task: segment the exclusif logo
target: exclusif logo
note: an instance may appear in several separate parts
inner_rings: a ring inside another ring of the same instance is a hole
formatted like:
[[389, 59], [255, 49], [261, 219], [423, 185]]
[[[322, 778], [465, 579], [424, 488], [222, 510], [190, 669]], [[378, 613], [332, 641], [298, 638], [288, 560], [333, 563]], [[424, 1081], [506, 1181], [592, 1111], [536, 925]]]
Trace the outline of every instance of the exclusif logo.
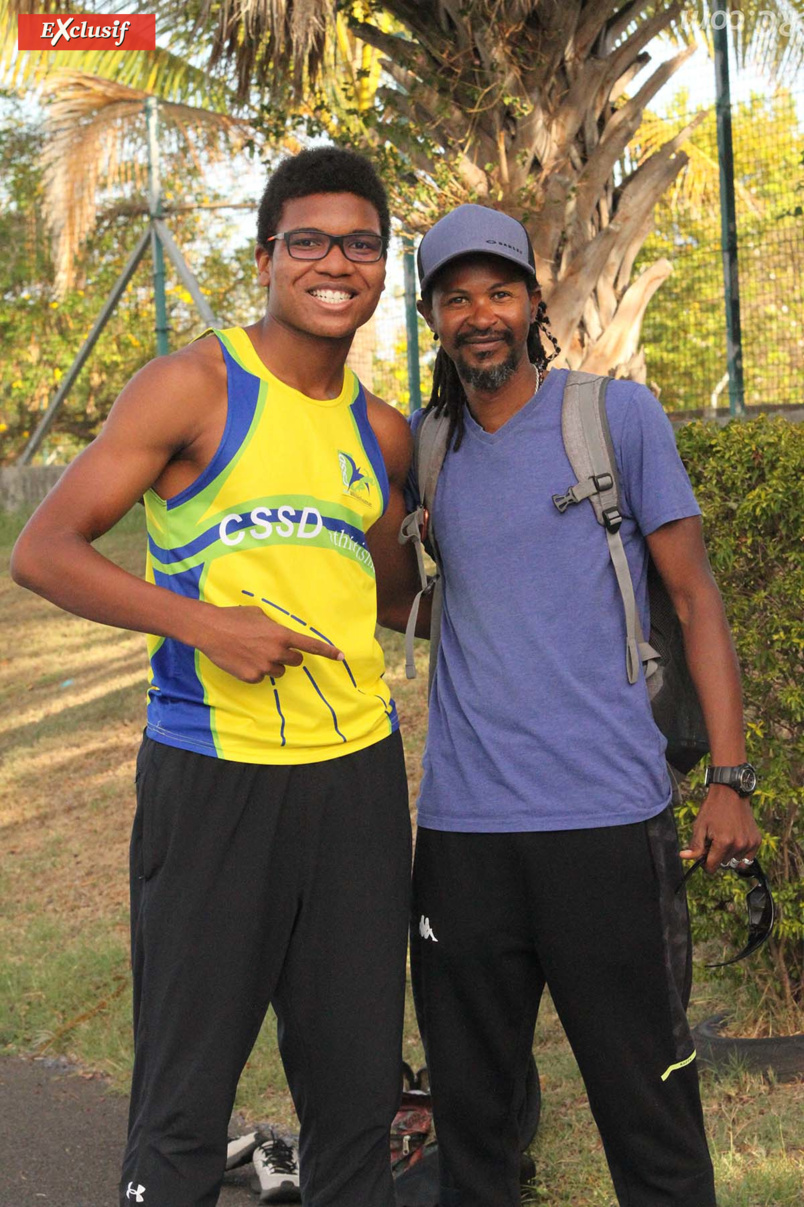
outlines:
[[120, 14], [113, 19], [95, 14], [73, 14], [64, 16], [53, 14], [19, 14], [18, 19], [18, 49], [22, 51], [79, 50], [103, 48], [121, 50], [154, 50], [156, 46], [155, 14]]

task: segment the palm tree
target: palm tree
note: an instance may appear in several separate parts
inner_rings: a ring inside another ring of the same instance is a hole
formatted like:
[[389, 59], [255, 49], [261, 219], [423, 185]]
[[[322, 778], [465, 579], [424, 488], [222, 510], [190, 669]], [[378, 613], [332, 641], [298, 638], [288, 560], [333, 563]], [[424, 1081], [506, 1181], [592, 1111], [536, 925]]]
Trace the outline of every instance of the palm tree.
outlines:
[[[641, 325], [649, 299], [673, 269], [661, 258], [634, 277], [634, 263], [652, 227], [654, 206], [690, 164], [684, 145], [700, 117], [664, 137], [641, 139], [639, 154], [628, 155], [651, 100], [690, 55], [693, 31], [707, 31], [711, 13], [704, 0], [658, 0], [658, 4], [621, 0], [420, 0], [227, 0], [226, 4], [183, 5], [165, 0], [159, 15], [173, 27], [175, 45], [186, 50], [191, 29], [201, 30], [215, 80], [230, 81], [240, 104], [262, 97], [277, 110], [293, 99], [321, 114], [330, 102], [337, 116], [329, 125], [332, 135], [369, 147], [386, 160], [398, 207], [410, 230], [423, 229], [447, 207], [469, 198], [501, 207], [525, 222], [536, 250], [539, 276], [564, 359], [571, 366], [644, 378], [644, 358], [639, 347]], [[737, 46], [743, 57], [759, 53], [776, 70], [800, 63], [804, 44], [794, 23], [804, 10], [804, 0], [738, 0], [733, 9], [745, 15]], [[347, 57], [338, 53], [338, 25], [347, 19], [353, 36], [379, 54], [385, 77], [370, 108], [337, 104]], [[660, 34], [676, 40], [680, 48], [669, 61], [651, 69], [646, 47]], [[0, 0], [11, 11], [31, 0]], [[39, 12], [58, 0], [36, 1]]]
[[[660, 33], [689, 42], [694, 26], [705, 29], [708, 13], [676, 0], [652, 5], [594, 0], [554, 3], [549, 0], [444, 0], [426, 6], [406, 0], [388, 0], [380, 6], [398, 20], [399, 32], [383, 33], [372, 20], [352, 20], [356, 35], [380, 51], [390, 80], [377, 97], [385, 109], [379, 129], [399, 151], [401, 163], [432, 184], [429, 191], [415, 186], [407, 190], [407, 210], [425, 224], [457, 194], [499, 206], [525, 222], [536, 250], [538, 273], [565, 361], [573, 367], [645, 378], [644, 358], [638, 344], [642, 320], [651, 296], [673, 269], [665, 258], [650, 264], [634, 279], [633, 266], [652, 225], [655, 204], [690, 165], [685, 143], [703, 115], [661, 138], [654, 117], [649, 141], [641, 137], [637, 155], [633, 145], [651, 101], [692, 52], [688, 45], [651, 71], [646, 47]], [[783, 68], [797, 51], [793, 37], [780, 31], [774, 43], [758, 13], [775, 9], [765, 4], [748, 5], [739, 48], [745, 56], [760, 47], [771, 64]]]
[[[102, 197], [128, 185], [143, 192], [146, 185], [144, 105], [149, 96], [159, 100], [160, 150], [165, 161], [178, 167], [191, 161], [203, 176], [200, 159], [214, 163], [222, 154], [241, 151], [247, 143], [266, 153], [278, 149], [298, 149], [299, 143], [286, 125], [289, 111], [300, 121], [307, 117], [331, 136], [349, 126], [355, 138], [360, 138], [360, 124], [372, 107], [381, 76], [379, 53], [355, 38], [343, 16], [336, 16], [331, 41], [320, 47], [321, 63], [311, 51], [307, 65], [325, 69], [327, 88], [312, 87], [307, 103], [293, 97], [284, 72], [274, 77], [273, 103], [281, 96], [280, 117], [267, 130], [264, 122], [255, 130], [227, 77], [216, 75], [187, 56], [187, 9], [176, 15], [172, 49], [126, 53], [104, 50], [64, 51], [16, 55], [15, 12], [31, 10], [31, 4], [0, 0], [0, 77], [22, 94], [34, 93], [45, 103], [44, 155], [46, 206], [54, 236], [53, 255], [59, 293], [72, 283], [75, 256], [95, 223]], [[302, 5], [282, 36], [265, 40], [270, 53], [286, 54], [287, 38], [303, 45], [302, 27], [307, 19]], [[112, 205], [111, 212], [138, 207], [130, 198]]]
[[[226, 83], [173, 51], [158, 51], [155, 56], [92, 51], [8, 57], [8, 72], [21, 91], [35, 92], [44, 103], [43, 205], [52, 237], [55, 295], [60, 298], [74, 285], [82, 247], [98, 220], [149, 214], [149, 163], [147, 113], [150, 101], [159, 100], [159, 160], [180, 180], [191, 163], [202, 181], [209, 165], [260, 140], [261, 134], [241, 118], [229, 115], [238, 102]], [[337, 54], [340, 68], [323, 106], [319, 95], [315, 102], [330, 123], [337, 112], [359, 114], [370, 108], [380, 76], [379, 55], [364, 43], [358, 43], [342, 19], [336, 23], [337, 41], [328, 51], [328, 62]], [[35, 454], [96, 337], [97, 324], [51, 402], [24, 454], [25, 461]], [[349, 361], [371, 388], [376, 338], [372, 324], [360, 331]], [[298, 149], [298, 143], [283, 130], [282, 146]], [[164, 225], [159, 223], [161, 240], [173, 241]], [[0, 0], [0, 16], [8, 14], [8, 4]], [[208, 207], [205, 201], [179, 209]], [[183, 259], [173, 244], [172, 259]]]
[[[127, 207], [130, 213], [146, 212], [146, 207], [118, 197], [126, 185], [143, 194], [148, 186], [144, 147], [147, 139], [145, 107], [149, 92], [83, 72], [64, 69], [50, 75], [43, 83], [42, 94], [46, 102], [44, 161], [45, 208], [52, 234], [56, 292], [61, 294], [73, 285], [77, 253], [95, 224], [101, 198], [110, 194], [119, 198], [112, 206], [114, 212]], [[212, 163], [224, 154], [238, 153], [252, 132], [246, 123], [201, 107], [160, 101], [161, 152], [173, 165], [193, 162], [200, 170], [200, 158]]]

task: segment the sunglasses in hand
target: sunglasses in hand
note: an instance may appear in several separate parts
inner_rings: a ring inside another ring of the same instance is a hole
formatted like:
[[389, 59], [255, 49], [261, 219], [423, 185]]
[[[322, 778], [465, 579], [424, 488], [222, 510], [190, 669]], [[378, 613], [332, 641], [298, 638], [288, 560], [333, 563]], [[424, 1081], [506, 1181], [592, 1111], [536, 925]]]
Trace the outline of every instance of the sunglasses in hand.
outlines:
[[[769, 937], [773, 928], [775, 917], [775, 908], [769, 884], [758, 860], [756, 858], [748, 861], [734, 859], [721, 866], [726, 870], [734, 871], [741, 879], [752, 879], [756, 882], [746, 895], [748, 918], [748, 940], [741, 951], [730, 959], [705, 965], [709, 968], [722, 967], [736, 963], [756, 951]], [[705, 863], [708, 856], [707, 851], [695, 861], [686, 871], [676, 891], [680, 891], [694, 872]]]

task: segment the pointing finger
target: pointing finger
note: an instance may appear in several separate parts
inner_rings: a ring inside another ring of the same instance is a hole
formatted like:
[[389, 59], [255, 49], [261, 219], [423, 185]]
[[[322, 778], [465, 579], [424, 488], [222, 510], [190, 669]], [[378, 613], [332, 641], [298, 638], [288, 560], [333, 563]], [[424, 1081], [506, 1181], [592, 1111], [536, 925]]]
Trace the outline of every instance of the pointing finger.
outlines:
[[344, 655], [339, 649], [332, 644], [294, 632], [289, 642], [291, 648], [335, 660], [344, 661]]

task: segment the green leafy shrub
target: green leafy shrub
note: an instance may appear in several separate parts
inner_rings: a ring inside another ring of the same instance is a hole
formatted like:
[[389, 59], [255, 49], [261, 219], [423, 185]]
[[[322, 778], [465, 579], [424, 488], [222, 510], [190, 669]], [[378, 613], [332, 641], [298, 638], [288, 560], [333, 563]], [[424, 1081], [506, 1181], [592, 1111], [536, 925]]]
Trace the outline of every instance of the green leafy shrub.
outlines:
[[[710, 561], [721, 590], [742, 668], [749, 758], [757, 767], [760, 782], [752, 802], [764, 839], [760, 858], [771, 879], [780, 916], [774, 936], [760, 953], [724, 974], [759, 988], [765, 1014], [795, 1029], [804, 1029], [804, 725], [804, 426], [762, 416], [746, 422], [733, 421], [723, 428], [698, 422], [687, 425], [678, 432], [678, 446], [702, 508]], [[732, 948], [740, 928], [744, 934], [744, 885], [732, 876], [710, 879], [700, 876], [689, 882], [695, 938]], [[693, 775], [691, 797], [678, 811], [682, 834], [689, 833], [693, 817], [703, 797], [702, 770]]]

